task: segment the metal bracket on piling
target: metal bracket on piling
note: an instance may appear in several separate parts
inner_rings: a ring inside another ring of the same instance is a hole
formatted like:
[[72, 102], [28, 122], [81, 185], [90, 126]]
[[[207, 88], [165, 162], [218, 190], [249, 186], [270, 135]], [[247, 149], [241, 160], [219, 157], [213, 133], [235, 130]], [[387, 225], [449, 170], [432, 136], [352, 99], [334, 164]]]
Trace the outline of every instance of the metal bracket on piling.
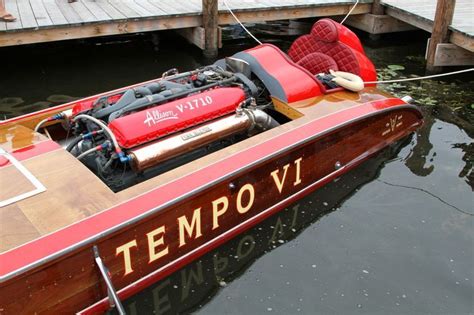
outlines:
[[120, 315], [124, 315], [126, 314], [122, 304], [113, 285], [109, 275], [109, 270], [104, 264], [100, 257], [98, 247], [94, 244], [93, 249], [95, 261], [97, 265], [106, 284], [108, 291], [108, 295], [110, 306], [111, 308], [115, 307]]

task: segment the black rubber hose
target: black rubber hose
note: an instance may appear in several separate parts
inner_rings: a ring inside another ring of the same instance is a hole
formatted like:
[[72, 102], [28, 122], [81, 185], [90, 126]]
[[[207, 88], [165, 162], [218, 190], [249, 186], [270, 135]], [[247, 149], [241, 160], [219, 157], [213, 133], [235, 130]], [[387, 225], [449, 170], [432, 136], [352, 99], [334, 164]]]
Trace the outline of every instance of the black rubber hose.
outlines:
[[70, 152], [71, 152], [74, 147], [82, 140], [82, 136], [77, 136], [79, 137], [74, 138], [68, 145], [66, 148], [67, 151]]

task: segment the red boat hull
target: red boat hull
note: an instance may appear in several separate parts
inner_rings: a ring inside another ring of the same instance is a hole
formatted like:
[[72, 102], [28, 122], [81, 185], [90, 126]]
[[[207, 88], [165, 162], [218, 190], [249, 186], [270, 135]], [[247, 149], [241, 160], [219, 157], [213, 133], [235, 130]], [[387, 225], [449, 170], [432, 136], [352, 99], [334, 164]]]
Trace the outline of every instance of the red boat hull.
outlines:
[[361, 104], [287, 128], [285, 132], [268, 137], [263, 141], [246, 149], [234, 152], [212, 164], [170, 182], [65, 228], [3, 253], [0, 274], [2, 278], [0, 301], [1, 307], [6, 314], [56, 312], [76, 312], [84, 308], [84, 314], [105, 311], [108, 307], [107, 290], [94, 261], [92, 246], [97, 245], [104, 263], [110, 270], [113, 282], [121, 298], [125, 298], [160, 279], [278, 211], [290, 203], [343, 174], [386, 146], [410, 134], [422, 124], [422, 116], [417, 108], [398, 99], [386, 98]]

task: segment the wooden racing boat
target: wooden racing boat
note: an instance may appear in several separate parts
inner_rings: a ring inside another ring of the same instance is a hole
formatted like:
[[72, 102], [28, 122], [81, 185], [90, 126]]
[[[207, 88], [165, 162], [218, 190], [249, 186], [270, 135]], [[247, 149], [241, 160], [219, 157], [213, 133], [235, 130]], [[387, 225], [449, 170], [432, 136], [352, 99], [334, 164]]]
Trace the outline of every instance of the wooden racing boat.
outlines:
[[294, 42], [287, 55], [274, 46], [265, 44], [236, 54], [209, 66], [183, 73], [172, 70], [157, 79], [0, 122], [0, 213], [2, 222], [0, 249], [0, 309], [4, 314], [68, 312], [95, 313], [107, 310], [111, 303], [121, 310], [120, 301], [162, 278], [278, 211], [290, 203], [340, 176], [383, 148], [407, 136], [422, 124], [422, 115], [416, 107], [377, 89], [373, 83], [362, 87], [360, 82], [376, 81], [375, 68], [367, 57], [356, 35], [343, 26], [329, 19], [322, 19], [315, 24], [310, 34], [302, 36]]

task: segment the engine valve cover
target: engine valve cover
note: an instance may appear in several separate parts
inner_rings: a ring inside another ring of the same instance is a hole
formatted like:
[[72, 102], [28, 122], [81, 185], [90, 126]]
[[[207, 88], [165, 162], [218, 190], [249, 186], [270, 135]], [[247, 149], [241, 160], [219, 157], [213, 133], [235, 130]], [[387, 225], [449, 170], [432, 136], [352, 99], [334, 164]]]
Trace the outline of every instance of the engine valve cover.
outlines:
[[242, 89], [234, 87], [218, 88], [164, 104], [153, 107], [113, 120], [109, 125], [109, 127], [116, 137], [119, 144], [122, 148], [131, 148], [179, 131], [225, 115], [234, 112], [240, 103], [245, 100], [245, 94]]

